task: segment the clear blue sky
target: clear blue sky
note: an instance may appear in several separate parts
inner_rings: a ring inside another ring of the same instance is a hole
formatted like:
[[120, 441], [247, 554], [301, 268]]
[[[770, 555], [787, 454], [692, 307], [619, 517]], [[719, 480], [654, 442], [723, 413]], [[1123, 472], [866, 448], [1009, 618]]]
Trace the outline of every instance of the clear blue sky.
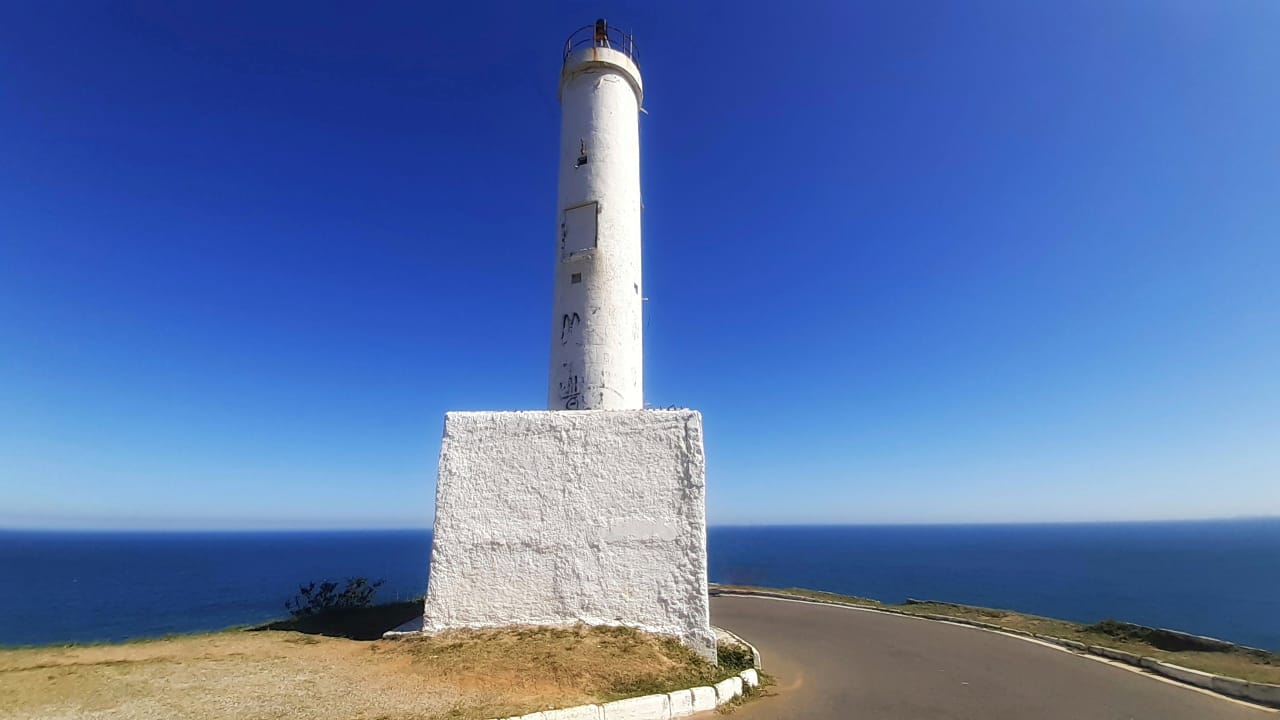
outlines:
[[647, 401], [703, 410], [709, 458], [709, 516], [713, 523], [948, 522], [1183, 518], [1280, 514], [1280, 3], [1265, 0], [841, 3], [749, 3], [448, 5], [203, 3], [9, 3], [0, 17], [0, 527], [337, 527], [429, 525], [443, 412], [453, 409], [539, 409], [544, 401], [556, 208], [557, 78], [563, 37], [601, 14], [636, 33], [647, 89], [643, 134]]

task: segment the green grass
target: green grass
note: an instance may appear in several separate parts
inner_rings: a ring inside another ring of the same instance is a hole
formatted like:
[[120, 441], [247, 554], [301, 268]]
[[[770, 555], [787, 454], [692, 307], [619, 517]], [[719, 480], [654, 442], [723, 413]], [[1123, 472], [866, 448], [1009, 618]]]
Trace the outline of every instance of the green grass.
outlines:
[[720, 644], [717, 649], [717, 660], [720, 669], [726, 671], [725, 678], [730, 674], [735, 674], [754, 667], [754, 656], [749, 648], [735, 643], [731, 645]]
[[[717, 664], [711, 664], [673, 637], [657, 638], [663, 656], [669, 661], [666, 667], [654, 672], [640, 674], [611, 683], [603, 694], [601, 703], [653, 694], [663, 694], [693, 687], [712, 685], [753, 666], [753, 656], [749, 649], [739, 645], [722, 645], [717, 648]], [[596, 628], [596, 632], [606, 635], [615, 651], [624, 655], [653, 643], [655, 638], [632, 628], [620, 627]], [[554, 629], [530, 628], [525, 632], [540, 635], [574, 632]]]

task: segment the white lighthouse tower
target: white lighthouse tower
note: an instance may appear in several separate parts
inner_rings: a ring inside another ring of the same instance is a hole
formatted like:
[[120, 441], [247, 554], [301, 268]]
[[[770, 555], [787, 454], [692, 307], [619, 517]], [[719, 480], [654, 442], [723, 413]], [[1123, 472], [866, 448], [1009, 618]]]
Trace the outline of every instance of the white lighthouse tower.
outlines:
[[701, 413], [691, 409], [644, 409], [642, 390], [642, 319], [638, 116], [643, 91], [632, 39], [599, 21], [578, 30], [565, 43], [559, 89], [562, 107], [553, 329], [551, 341], [548, 410], [446, 413], [437, 480], [431, 557], [422, 631], [518, 625], [621, 625], [675, 637], [709, 660], [716, 659], [716, 636], [710, 625], [706, 543], [706, 464]]
[[632, 38], [599, 20], [573, 34], [566, 42], [559, 86], [562, 113], [560, 138], [556, 261], [548, 397], [549, 410], [643, 409], [642, 360], [641, 216], [638, 116], [642, 105], [642, 85]]

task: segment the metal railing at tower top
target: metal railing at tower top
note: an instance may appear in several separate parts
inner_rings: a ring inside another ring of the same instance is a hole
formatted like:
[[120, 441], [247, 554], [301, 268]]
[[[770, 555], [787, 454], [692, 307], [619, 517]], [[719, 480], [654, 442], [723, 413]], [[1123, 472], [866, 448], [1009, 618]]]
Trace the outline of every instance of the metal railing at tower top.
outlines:
[[582, 48], [589, 47], [606, 47], [623, 53], [638, 65], [638, 59], [633, 36], [605, 23], [597, 22], [575, 30], [565, 41], [562, 62], [567, 60], [571, 54]]

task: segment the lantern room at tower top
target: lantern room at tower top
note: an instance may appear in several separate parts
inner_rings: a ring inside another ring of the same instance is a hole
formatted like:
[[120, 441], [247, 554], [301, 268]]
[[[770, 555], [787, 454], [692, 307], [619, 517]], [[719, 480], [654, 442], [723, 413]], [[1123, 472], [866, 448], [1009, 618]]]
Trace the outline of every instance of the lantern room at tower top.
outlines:
[[636, 93], [637, 107], [642, 106], [643, 92], [637, 49], [633, 36], [607, 24], [606, 20], [600, 19], [593, 24], [584, 26], [576, 30], [566, 39], [563, 50], [561, 80], [559, 91], [562, 102], [565, 82], [576, 73], [594, 65], [611, 65], [622, 71]]
[[595, 23], [581, 27], [573, 32], [565, 41], [563, 59], [567, 62], [568, 58], [576, 51], [584, 48], [599, 47], [613, 49], [626, 55], [633, 63], [638, 64], [638, 59], [633, 36], [609, 25], [604, 19], [599, 19]]

